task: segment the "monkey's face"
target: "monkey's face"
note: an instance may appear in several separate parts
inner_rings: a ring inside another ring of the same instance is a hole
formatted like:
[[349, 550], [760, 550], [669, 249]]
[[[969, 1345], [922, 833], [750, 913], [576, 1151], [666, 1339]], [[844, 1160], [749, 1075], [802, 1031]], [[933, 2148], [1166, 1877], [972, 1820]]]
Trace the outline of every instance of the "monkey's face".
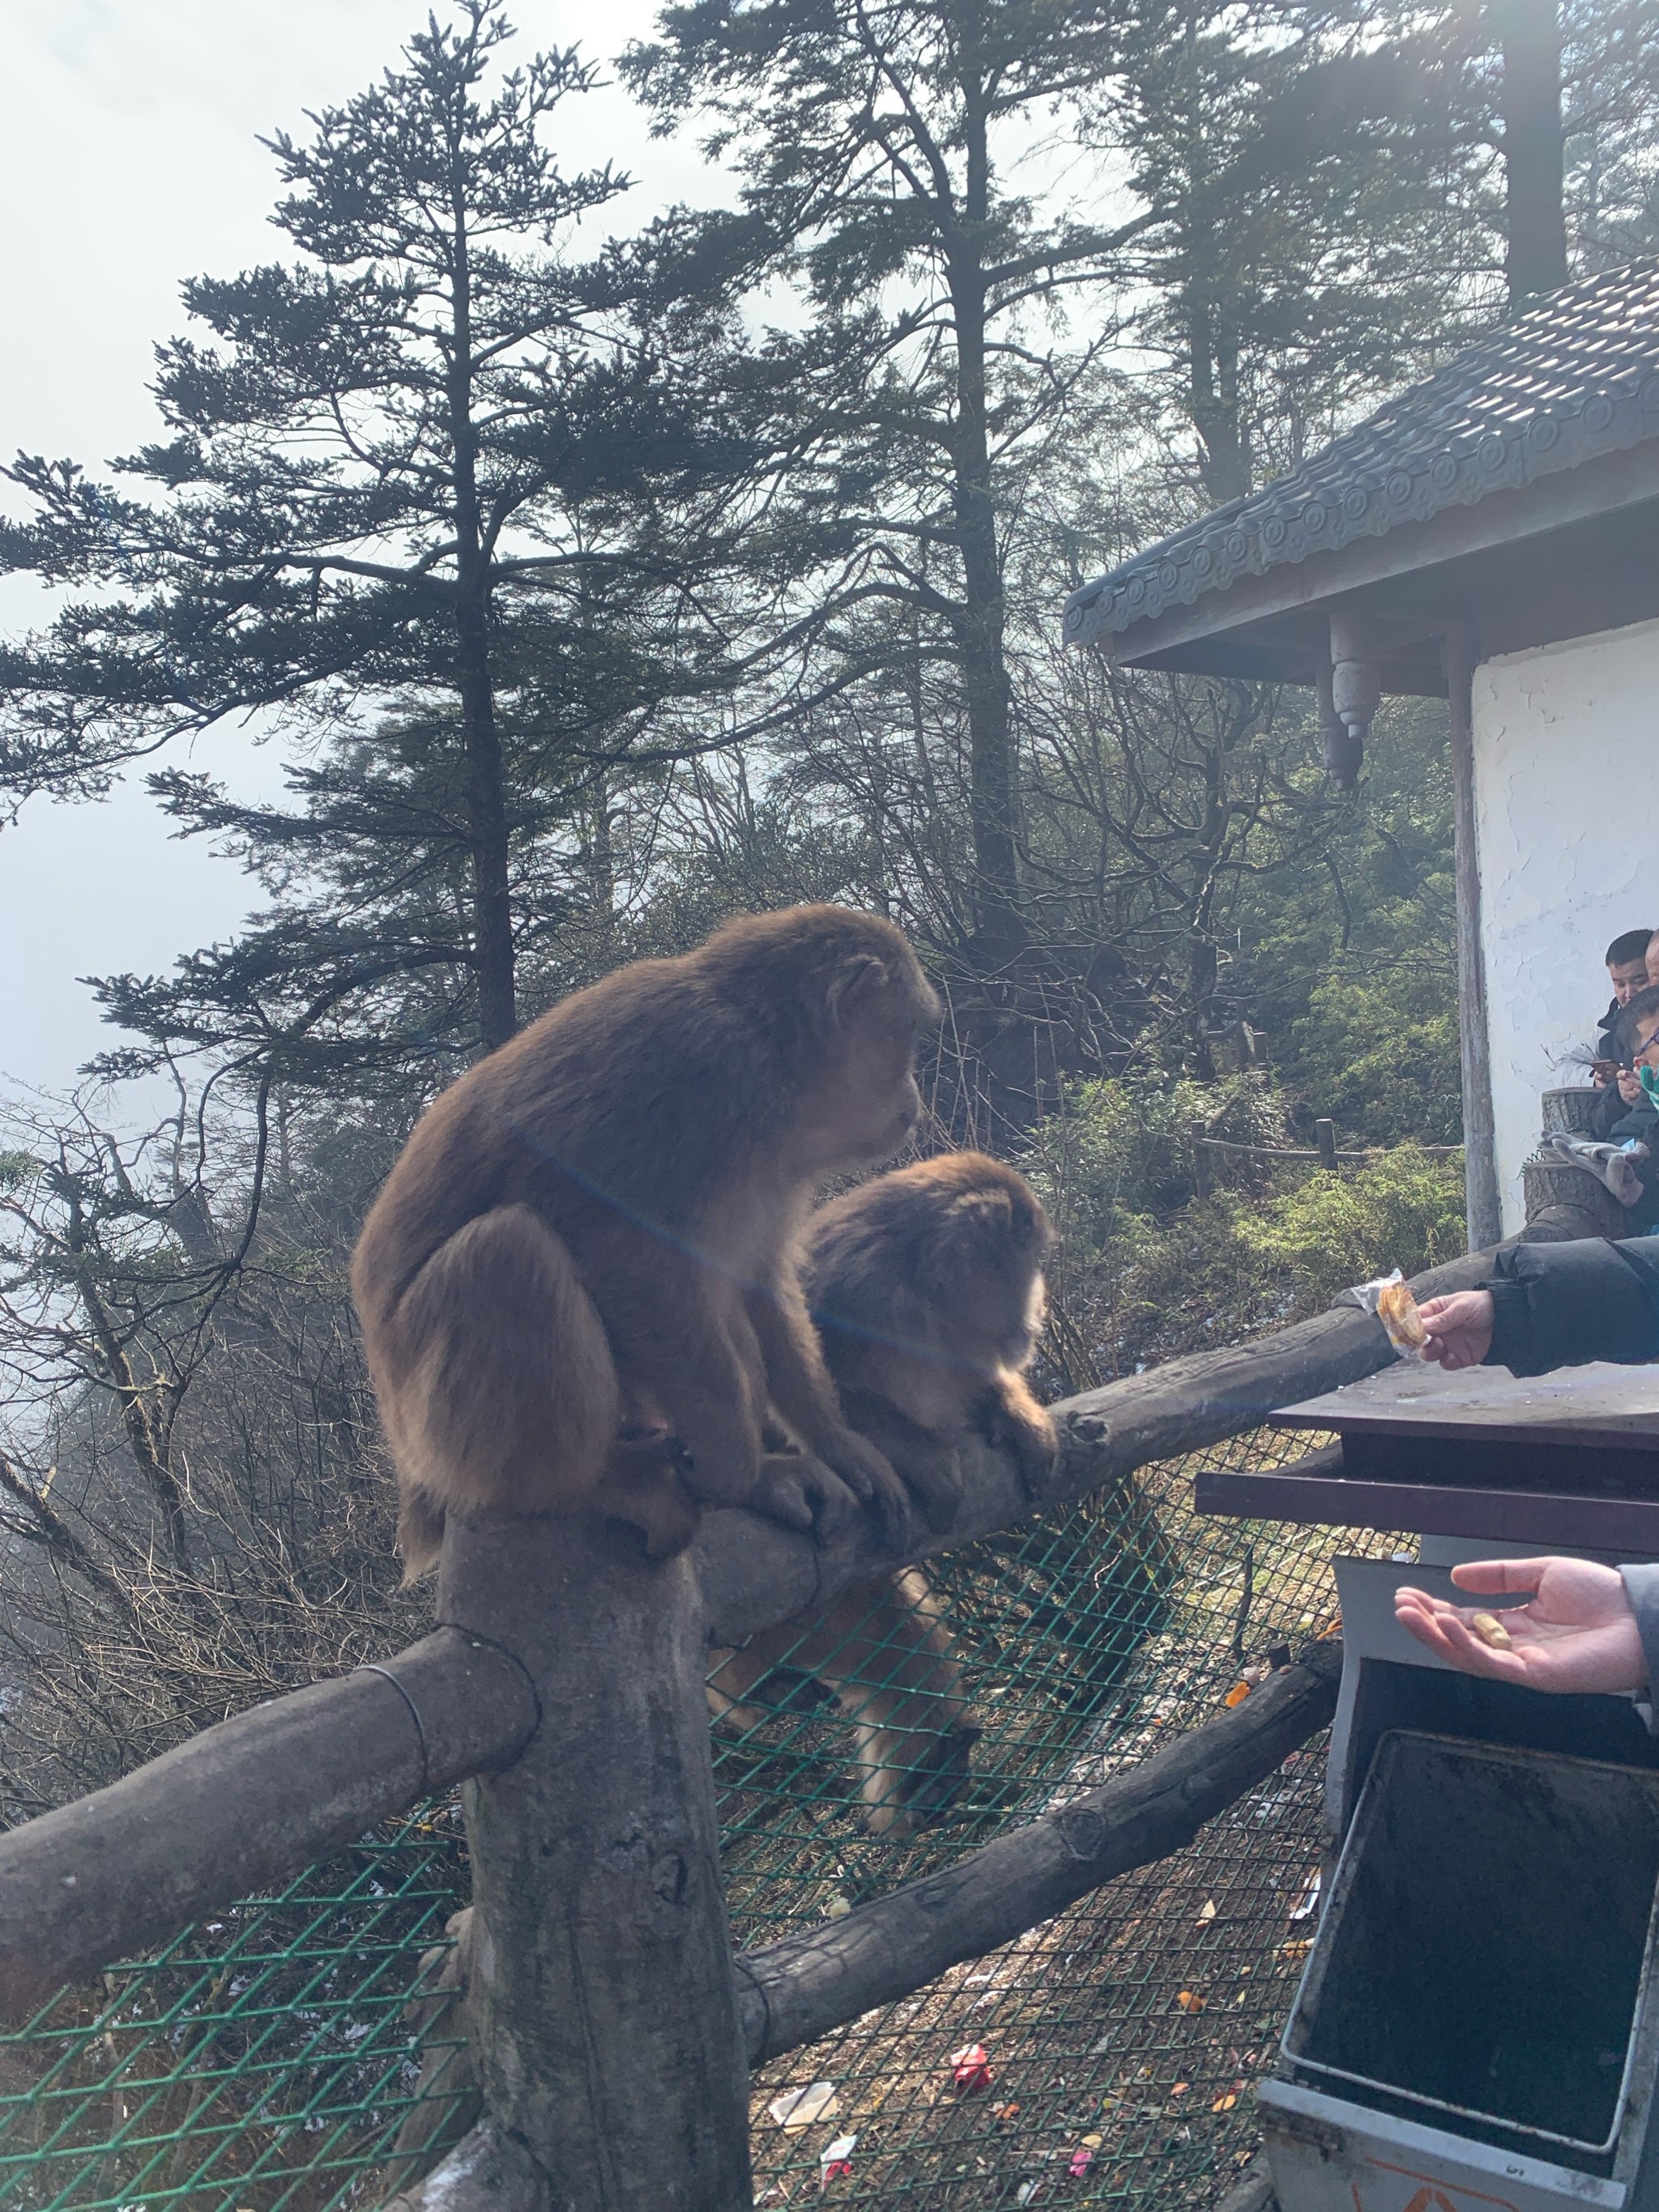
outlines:
[[923, 1263], [923, 1279], [940, 1313], [947, 1316], [964, 1349], [969, 1341], [991, 1352], [1000, 1363], [1022, 1368], [1030, 1357], [1046, 1318], [1046, 1286], [1042, 1269], [1054, 1241], [1046, 1214], [1029, 1188], [1007, 1171], [999, 1170], [994, 1179], [962, 1188], [933, 1218]]
[[912, 1026], [872, 1014], [844, 1030], [806, 1102], [799, 1133], [802, 1171], [818, 1177], [849, 1171], [891, 1157], [902, 1148], [921, 1112], [922, 1102], [913, 1069], [915, 1036]]

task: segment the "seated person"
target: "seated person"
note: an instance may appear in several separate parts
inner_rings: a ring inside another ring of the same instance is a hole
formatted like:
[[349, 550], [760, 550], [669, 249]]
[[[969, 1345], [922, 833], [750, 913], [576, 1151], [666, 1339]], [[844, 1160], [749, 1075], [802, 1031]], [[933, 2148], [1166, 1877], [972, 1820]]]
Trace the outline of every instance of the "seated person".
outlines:
[[[1419, 1312], [1428, 1340], [1423, 1356], [1451, 1371], [1481, 1364], [1505, 1366], [1520, 1376], [1599, 1359], [1629, 1364], [1659, 1359], [1659, 1239], [1638, 1236], [1628, 1241], [1583, 1240], [1556, 1244], [1508, 1244], [1495, 1254], [1492, 1277], [1480, 1288], [1424, 1302]], [[1637, 994], [1621, 1012], [1620, 1034], [1638, 1074], [1659, 1091], [1659, 988]], [[1654, 1153], [1645, 1168], [1644, 1200], [1630, 1210], [1632, 1228], [1659, 1196], [1659, 1118], [1646, 1096], [1617, 1126], [1620, 1135], [1640, 1135]]]
[[1659, 946], [1659, 932], [1638, 929], [1622, 933], [1609, 945], [1604, 957], [1613, 995], [1608, 1009], [1598, 1024], [1595, 1069], [1592, 1079], [1603, 1091], [1592, 1113], [1588, 1133], [1598, 1139], [1606, 1139], [1613, 1122], [1638, 1102], [1634, 1078], [1626, 1073], [1613, 1036], [1620, 1014], [1632, 998], [1649, 983], [1646, 959], [1650, 941]]
[[1643, 1233], [1659, 1225], [1659, 987], [1648, 986], [1635, 993], [1622, 1009], [1612, 1036], [1621, 1072], [1618, 1080], [1620, 1098], [1632, 1101], [1607, 1126], [1605, 1140], [1617, 1145], [1635, 1139], [1648, 1146], [1650, 1157], [1638, 1164], [1637, 1171], [1644, 1187], [1642, 1196], [1627, 1211], [1627, 1233]]

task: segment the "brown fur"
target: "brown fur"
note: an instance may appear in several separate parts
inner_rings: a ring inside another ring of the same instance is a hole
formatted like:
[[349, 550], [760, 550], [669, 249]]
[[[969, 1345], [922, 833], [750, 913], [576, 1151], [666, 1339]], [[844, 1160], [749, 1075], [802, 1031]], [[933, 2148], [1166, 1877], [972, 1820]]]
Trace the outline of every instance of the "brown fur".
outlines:
[[[816, 1185], [897, 1150], [921, 1107], [910, 1066], [918, 1032], [938, 1018], [938, 1002], [902, 933], [877, 917], [820, 906], [732, 921], [688, 956], [635, 963], [564, 1001], [461, 1079], [422, 1117], [370, 1212], [354, 1259], [353, 1284], [374, 1388], [403, 1491], [400, 1540], [411, 1576], [432, 1563], [447, 1510], [614, 1510], [640, 1522], [659, 1553], [687, 1542], [706, 1504], [753, 1504], [795, 1521], [872, 1502], [892, 1530], [902, 1525], [906, 1498], [883, 1455], [844, 1422], [801, 1297], [793, 1245]], [[769, 1459], [762, 1431], [775, 1417], [805, 1451]], [[642, 1414], [672, 1432], [616, 1443], [620, 1425]]]
[[708, 1686], [711, 1713], [729, 1726], [750, 1730], [787, 1698], [778, 1670], [809, 1676], [828, 1686], [854, 1729], [865, 1826], [876, 1833], [905, 1835], [933, 1821], [955, 1801], [969, 1778], [969, 1753], [982, 1730], [968, 1702], [951, 1637], [925, 1574], [913, 1566], [878, 1584], [855, 1589], [804, 1632], [797, 1622], [756, 1636], [743, 1649], [722, 1654]]
[[[1022, 1176], [988, 1156], [969, 1152], [945, 1156], [876, 1179], [822, 1209], [808, 1225], [803, 1275], [847, 1416], [887, 1455], [934, 1528], [948, 1528], [963, 1498], [959, 1444], [974, 1428], [1015, 1451], [1029, 1492], [1040, 1496], [1058, 1449], [1054, 1424], [1023, 1379], [1042, 1317], [1042, 1265], [1054, 1239], [1043, 1208]], [[939, 1816], [968, 1783], [969, 1749], [981, 1731], [969, 1707], [950, 1637], [925, 1574], [913, 1567], [885, 1582], [858, 1589], [803, 1632], [799, 1621], [757, 1635], [742, 1650], [719, 1656], [708, 1696], [715, 1717], [751, 1728], [779, 1668], [824, 1682], [854, 1725], [866, 1825], [877, 1832], [905, 1833]]]

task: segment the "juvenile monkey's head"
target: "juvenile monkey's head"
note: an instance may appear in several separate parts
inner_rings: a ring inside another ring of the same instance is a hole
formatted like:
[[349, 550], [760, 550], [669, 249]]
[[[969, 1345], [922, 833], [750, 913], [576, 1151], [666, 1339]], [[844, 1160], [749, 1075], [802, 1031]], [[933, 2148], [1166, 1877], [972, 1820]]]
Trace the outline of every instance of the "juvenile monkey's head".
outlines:
[[1055, 1239], [1045, 1211], [1031, 1188], [1016, 1170], [985, 1154], [964, 1152], [943, 1155], [878, 1177], [820, 1210], [809, 1226], [805, 1273], [811, 1303], [827, 1321], [836, 1316], [876, 1334], [890, 1328], [896, 1339], [915, 1333], [939, 1342], [960, 1358], [1019, 1369], [1030, 1358], [1046, 1311], [1042, 1269]]
[[795, 1101], [789, 1154], [803, 1178], [820, 1179], [887, 1158], [901, 1148], [922, 1109], [913, 1066], [918, 1039], [941, 1018], [941, 1004], [902, 933], [881, 917], [821, 904], [733, 921], [714, 934], [697, 955], [717, 987], [766, 1028]]
[[920, 1273], [925, 1286], [961, 1330], [964, 1343], [994, 1346], [1001, 1363], [1021, 1369], [1030, 1361], [1046, 1316], [1046, 1290], [1042, 1270], [1055, 1241], [1051, 1224], [1034, 1190], [1015, 1170], [982, 1153], [963, 1152], [920, 1164], [916, 1169], [900, 1171], [915, 1178]]

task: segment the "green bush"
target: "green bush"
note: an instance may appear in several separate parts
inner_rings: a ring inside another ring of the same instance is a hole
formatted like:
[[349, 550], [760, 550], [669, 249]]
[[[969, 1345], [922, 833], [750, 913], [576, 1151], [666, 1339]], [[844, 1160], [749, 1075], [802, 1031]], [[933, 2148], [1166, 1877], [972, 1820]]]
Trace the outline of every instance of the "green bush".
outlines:
[[1079, 1089], [1065, 1111], [1041, 1122], [1022, 1168], [1038, 1186], [1055, 1218], [1091, 1247], [1127, 1231], [1129, 1216], [1165, 1215], [1187, 1203], [1194, 1191], [1194, 1139], [1197, 1134], [1245, 1145], [1283, 1147], [1291, 1142], [1288, 1102], [1263, 1076], [1254, 1073], [1228, 1075], [1212, 1084], [1150, 1073], [1091, 1084]]
[[1049, 1279], [1055, 1317], [1048, 1347], [1055, 1385], [1075, 1389], [1188, 1350], [1232, 1344], [1321, 1310], [1348, 1286], [1398, 1266], [1408, 1274], [1462, 1251], [1465, 1246], [1462, 1163], [1407, 1143], [1379, 1152], [1363, 1166], [1334, 1173], [1235, 1155], [1226, 1162], [1224, 1183], [1202, 1201], [1192, 1196], [1192, 1133], [1195, 1127], [1243, 1143], [1285, 1145], [1287, 1103], [1270, 1085], [1250, 1075], [1214, 1085], [1102, 1084], [1080, 1095], [1070, 1114], [1044, 1122], [1023, 1166], [1040, 1188], [1062, 1237]]
[[1400, 1267], [1407, 1275], [1462, 1254], [1466, 1248], [1463, 1175], [1461, 1155], [1448, 1159], [1407, 1143], [1378, 1154], [1357, 1171], [1309, 1174], [1265, 1206], [1236, 1206], [1233, 1233], [1255, 1267], [1271, 1271], [1299, 1312], [1317, 1310], [1348, 1286]]

